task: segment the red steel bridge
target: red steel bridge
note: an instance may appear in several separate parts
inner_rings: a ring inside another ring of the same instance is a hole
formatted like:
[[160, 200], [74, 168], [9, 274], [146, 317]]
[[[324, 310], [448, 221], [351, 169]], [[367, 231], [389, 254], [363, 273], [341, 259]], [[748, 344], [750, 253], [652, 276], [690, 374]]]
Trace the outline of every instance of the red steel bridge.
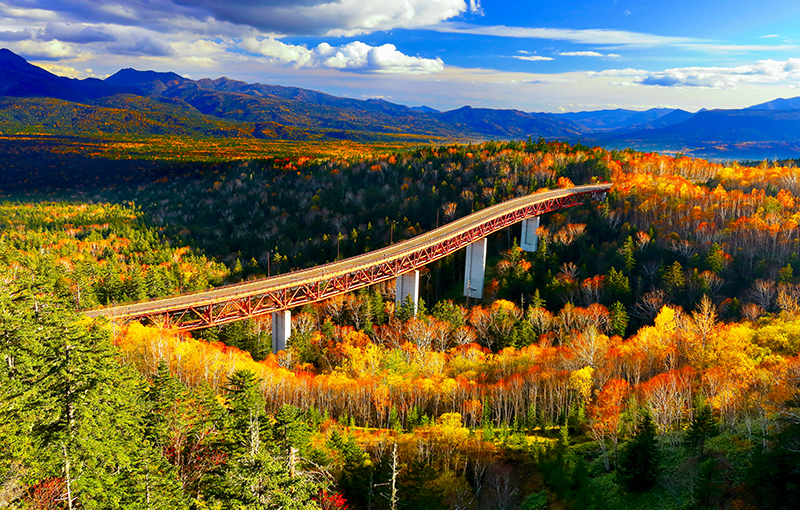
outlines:
[[154, 323], [187, 331], [225, 324], [242, 319], [280, 311], [315, 302], [404, 275], [469, 245], [513, 224], [549, 212], [576, 206], [588, 200], [601, 200], [612, 184], [598, 184], [541, 192], [509, 200], [474, 213], [424, 234], [368, 253], [307, 269], [252, 281], [219, 287], [209, 290], [148, 301], [84, 310], [88, 317], [104, 316], [114, 320], [126, 321], [148, 319]]

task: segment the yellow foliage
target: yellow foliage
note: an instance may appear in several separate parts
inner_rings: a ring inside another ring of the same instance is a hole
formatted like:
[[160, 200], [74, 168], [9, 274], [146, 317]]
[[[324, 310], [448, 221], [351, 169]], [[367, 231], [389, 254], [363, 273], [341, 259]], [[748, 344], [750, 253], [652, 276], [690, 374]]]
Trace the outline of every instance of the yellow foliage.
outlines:
[[595, 370], [589, 366], [573, 371], [570, 375], [568, 385], [569, 383], [569, 388], [575, 390], [583, 400], [587, 400], [591, 397], [593, 386], [593, 382], [592, 378]]
[[655, 327], [660, 334], [669, 334], [673, 332], [677, 326], [676, 319], [676, 311], [672, 308], [664, 305], [655, 319]]
[[446, 413], [441, 415], [439, 421], [443, 428], [448, 429], [453, 429], [458, 428], [462, 426], [462, 414], [455, 412], [453, 413]]

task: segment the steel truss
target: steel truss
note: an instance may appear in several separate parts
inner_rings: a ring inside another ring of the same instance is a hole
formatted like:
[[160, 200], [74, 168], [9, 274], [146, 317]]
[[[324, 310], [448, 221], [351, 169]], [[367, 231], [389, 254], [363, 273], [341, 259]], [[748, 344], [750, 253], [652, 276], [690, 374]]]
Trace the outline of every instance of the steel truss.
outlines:
[[[601, 200], [609, 186], [603, 186], [600, 190], [594, 189], [537, 201], [437, 236], [425, 244], [409, 251], [384, 255], [384, 259], [361, 261], [363, 255], [335, 263], [338, 267], [344, 262], [353, 261], [348, 270], [325, 273], [324, 269], [335, 264], [330, 264], [296, 272], [297, 277], [286, 283], [276, 286], [271, 283], [292, 274], [263, 279], [261, 287], [224, 297], [212, 297], [216, 289], [185, 296], [192, 302], [158, 307], [159, 300], [154, 300], [152, 309], [135, 311], [125, 305], [90, 311], [89, 316], [105, 315], [117, 320], [136, 320], [145, 319], [164, 327], [175, 327], [183, 332], [226, 324], [249, 317], [254, 317], [319, 301], [392, 279], [449, 255], [482, 238], [528, 218], [578, 205], [587, 200]], [[377, 255], [415, 239], [376, 251], [371, 255]], [[252, 288], [254, 282], [248, 282], [247, 287]]]

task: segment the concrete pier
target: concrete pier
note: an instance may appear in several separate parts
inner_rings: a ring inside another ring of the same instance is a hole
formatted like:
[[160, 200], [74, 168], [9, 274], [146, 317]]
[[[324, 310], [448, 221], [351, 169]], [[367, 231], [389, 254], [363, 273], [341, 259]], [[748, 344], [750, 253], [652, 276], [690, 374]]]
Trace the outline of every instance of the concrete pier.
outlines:
[[487, 250], [487, 240], [484, 238], [473, 243], [467, 246], [464, 282], [464, 296], [482, 299], [484, 284], [485, 267]]
[[272, 349], [273, 353], [277, 353], [282, 350], [285, 351], [288, 340], [291, 335], [291, 313], [288, 309], [281, 311], [272, 313]]
[[524, 219], [522, 223], [522, 230], [520, 248], [527, 252], [535, 252], [538, 248], [538, 237], [536, 232], [540, 224], [540, 216], [535, 216], [535, 217]]
[[419, 292], [419, 271], [417, 270], [401, 275], [396, 278], [396, 305], [398, 308], [402, 306], [407, 297], [411, 297], [414, 307], [414, 315], [416, 316], [418, 306]]

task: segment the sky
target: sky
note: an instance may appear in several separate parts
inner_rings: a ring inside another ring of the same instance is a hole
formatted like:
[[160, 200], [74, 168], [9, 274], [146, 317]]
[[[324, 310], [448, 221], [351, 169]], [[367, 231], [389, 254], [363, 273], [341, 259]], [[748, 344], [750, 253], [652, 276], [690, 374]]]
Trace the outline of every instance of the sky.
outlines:
[[623, 108], [642, 110], [655, 107], [686, 109], [741, 108], [778, 98], [800, 96], [800, 3], [796, 0], [678, 0], [662, 1], [608, 0], [565, 1], [457, 0], [125, 0], [121, 2], [89, 0], [0, 0], [0, 47], [7, 48], [60, 76], [105, 78], [122, 68], [176, 72], [191, 79], [226, 77], [243, 81], [301, 87], [357, 99], [377, 98], [410, 106], [426, 105], [443, 111], [465, 106], [516, 109], [529, 112], [560, 112]]

